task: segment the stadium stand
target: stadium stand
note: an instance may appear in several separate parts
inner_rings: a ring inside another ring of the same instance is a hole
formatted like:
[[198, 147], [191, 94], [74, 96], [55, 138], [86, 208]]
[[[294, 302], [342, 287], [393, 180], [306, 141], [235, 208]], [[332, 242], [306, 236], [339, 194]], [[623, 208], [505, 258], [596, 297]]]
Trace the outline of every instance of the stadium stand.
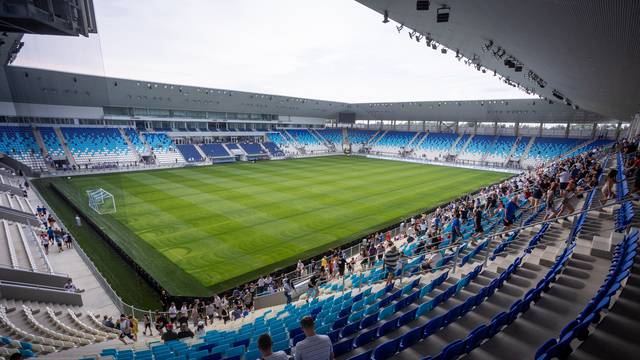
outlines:
[[148, 153], [148, 151], [145, 145], [141, 139], [139, 134], [137, 130], [132, 128], [123, 128], [124, 132], [133, 146], [136, 151], [140, 154], [144, 154]]
[[[496, 138], [492, 136], [482, 135], [475, 135], [468, 143], [463, 151], [459, 153], [458, 158], [464, 160], [479, 161], [483, 159], [485, 155], [490, 149]], [[464, 139], [463, 137], [458, 144], [459, 145]]]
[[200, 162], [204, 161], [204, 158], [201, 156], [199, 151], [197, 150], [195, 145], [191, 144], [179, 144], [178, 143], [177, 148], [180, 152], [185, 160], [189, 163], [193, 163]]
[[122, 137], [118, 129], [114, 128], [61, 128], [61, 131], [72, 154], [76, 163], [80, 165], [94, 163], [134, 163], [138, 160], [129, 150], [128, 145]]
[[342, 129], [336, 128], [326, 128], [322, 129], [316, 129], [315, 131], [323, 137], [323, 138], [337, 146], [342, 145], [344, 141]]
[[47, 168], [40, 148], [36, 142], [31, 127], [17, 126], [0, 126], [0, 152], [4, 153], [12, 157], [30, 167], [34, 169], [45, 169]]
[[458, 135], [449, 133], [429, 133], [423, 141], [421, 145], [415, 150], [418, 155], [429, 159], [444, 158], [448, 153], [451, 148], [458, 137]]
[[568, 152], [577, 146], [584, 142], [584, 140], [567, 138], [551, 138], [537, 137], [534, 142], [528, 153], [528, 157], [524, 160], [526, 164], [535, 164], [547, 162]]
[[490, 162], [502, 163], [506, 162], [513, 148], [517, 138], [513, 136], [498, 136], [495, 140], [493, 144], [486, 155], [485, 161]]
[[409, 132], [389, 131], [377, 140], [372, 148], [373, 151], [387, 153], [391, 153], [396, 154], [403, 148], [407, 147], [412, 139], [418, 136], [419, 133], [413, 132]]
[[50, 156], [55, 159], [66, 159], [65, 152], [54, 130], [54, 128], [50, 127], [43, 127], [39, 128], [40, 132], [47, 151]]
[[284, 153], [279, 147], [276, 143], [267, 141], [263, 143], [263, 145], [271, 155], [271, 156], [276, 157], [284, 157], [285, 155]]
[[212, 160], [213, 163], [220, 163], [231, 162], [235, 161], [235, 157], [229, 153], [229, 152], [222, 144], [218, 143], [210, 143], [206, 144], [202, 144], [198, 145], [202, 151], [205, 155], [207, 157]]
[[144, 140], [150, 147], [158, 164], [175, 164], [184, 163], [185, 161], [183, 157], [177, 149], [171, 138], [164, 133], [160, 132], [146, 132], [141, 134]]
[[328, 151], [327, 147], [314, 135], [307, 129], [286, 129], [282, 131], [289, 135], [292, 140], [300, 146], [304, 146], [307, 151], [318, 152], [324, 152]]

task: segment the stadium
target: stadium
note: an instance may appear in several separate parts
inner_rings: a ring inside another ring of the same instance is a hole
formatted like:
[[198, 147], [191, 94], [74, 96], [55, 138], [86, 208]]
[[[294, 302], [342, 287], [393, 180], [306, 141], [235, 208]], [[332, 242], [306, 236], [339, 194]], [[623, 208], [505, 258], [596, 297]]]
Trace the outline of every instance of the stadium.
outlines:
[[[640, 353], [638, 234], [640, 110], [640, 3], [632, 1], [407, 1], [360, 0], [347, 2], [190, 2], [190, 6], [159, 0], [154, 5], [88, 0], [0, 0], [0, 323], [0, 360], [47, 359], [177, 360], [336, 359], [628, 359]], [[242, 25], [231, 28], [239, 38], [218, 37], [229, 19], [201, 20], [210, 9], [261, 27], [267, 15], [283, 16], [278, 7], [309, 27], [305, 30], [259, 28], [251, 55], [239, 60], [225, 44], [241, 47]], [[202, 48], [190, 50], [188, 38], [178, 44], [173, 25], [183, 29], [203, 47], [210, 46], [228, 64], [216, 70]], [[152, 57], [136, 32], [162, 39], [167, 49], [182, 51]], [[279, 38], [285, 47], [313, 53], [290, 59], [266, 37]], [[111, 71], [113, 48], [123, 51], [117, 61], [124, 71]], [[210, 87], [207, 68], [229, 87]], [[408, 81], [390, 89], [387, 79], [401, 73]], [[359, 75], [379, 60], [386, 68]], [[126, 27], [124, 18], [133, 18], [139, 29]], [[169, 3], [181, 10], [177, 15], [166, 9]], [[353, 30], [357, 35], [342, 34], [336, 28]], [[100, 71], [86, 71], [92, 60]], [[173, 72], [186, 76], [170, 82]]]

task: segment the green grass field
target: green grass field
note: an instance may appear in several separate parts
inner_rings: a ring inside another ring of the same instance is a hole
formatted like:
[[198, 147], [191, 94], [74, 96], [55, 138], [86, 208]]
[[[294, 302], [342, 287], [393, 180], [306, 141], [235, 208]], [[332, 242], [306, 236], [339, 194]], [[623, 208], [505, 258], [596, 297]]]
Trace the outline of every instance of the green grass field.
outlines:
[[[171, 294], [203, 296], [253, 279], [262, 273], [293, 264], [297, 260], [349, 242], [404, 218], [508, 177], [503, 173], [423, 165], [358, 157], [325, 157], [305, 159], [231, 164], [215, 166], [53, 179], [51, 183], [55, 185]], [[88, 208], [85, 190], [101, 187], [115, 195], [118, 209], [114, 215], [98, 215]]]

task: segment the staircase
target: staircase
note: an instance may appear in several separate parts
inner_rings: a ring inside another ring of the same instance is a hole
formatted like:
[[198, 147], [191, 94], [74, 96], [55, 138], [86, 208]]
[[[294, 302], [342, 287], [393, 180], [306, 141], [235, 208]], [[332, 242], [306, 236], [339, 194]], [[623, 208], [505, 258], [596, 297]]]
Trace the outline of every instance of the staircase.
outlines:
[[366, 144], [369, 145], [371, 144], [374, 139], [376, 139], [376, 137], [380, 134], [381, 130], [377, 130], [373, 135], [372, 137], [367, 140]]
[[458, 143], [462, 138], [465, 135], [463, 134], [461, 135], [459, 135], [457, 139], [454, 141], [449, 150], [447, 153], [447, 155], [449, 155], [454, 154], [455, 150], [456, 147]]
[[465, 142], [459, 152], [456, 152], [456, 145], [452, 146], [451, 150], [451, 154], [454, 155], [458, 155], [464, 152], [475, 135], [473, 134], [469, 136], [469, 137]]
[[312, 128], [308, 130], [312, 135], [313, 136], [326, 146], [329, 151], [334, 152], [336, 151], [335, 145], [322, 136], [318, 131]]
[[41, 134], [38, 128], [34, 126], [32, 129], [34, 134], [34, 137], [41, 150], [43, 157], [49, 156], [48, 155], [48, 151], [45, 144]]
[[138, 130], [136, 130], [140, 139], [143, 144], [144, 145], [146, 154], [152, 155], [151, 147], [147, 142], [145, 137], [144, 137], [143, 133]]
[[[640, 333], [640, 312], [637, 307], [640, 302], [640, 260], [636, 254], [634, 264], [630, 270], [630, 275], [617, 300], [604, 319], [598, 324], [596, 328], [585, 341], [577, 347], [568, 359], [577, 360], [618, 359], [628, 358], [630, 354], [640, 354], [640, 345], [636, 335]], [[636, 209], [636, 220], [638, 217], [638, 209]]]
[[209, 159], [208, 158], [206, 155], [198, 145], [195, 144], [193, 145], [201, 157], [201, 158], [205, 160], [205, 161]]
[[511, 159], [511, 158], [517, 149], [519, 144], [522, 139], [522, 137], [517, 137], [513, 144], [511, 149], [507, 156], [506, 156], [504, 164], [507, 164]]
[[489, 154], [493, 152], [497, 143], [499, 136], [495, 136], [491, 145], [488, 149], [488, 150], [483, 153], [481, 157], [481, 161], [485, 161]]
[[67, 158], [67, 159], [71, 165], [77, 165], [73, 156], [69, 148], [68, 148], [66, 140], [59, 127], [54, 127], [54, 132], [55, 132], [62, 147]]
[[408, 150], [412, 148], [412, 143], [420, 136], [421, 132], [416, 132], [416, 133], [407, 144], [405, 147], [406, 150]]
[[135, 156], [137, 161], [140, 161], [141, 157], [141, 156], [125, 132], [123, 128], [118, 128], [119, 131], [122, 137], [125, 141], [127, 145], [130, 152]]
[[344, 146], [345, 144], [345, 148], [349, 146], [350, 144], [349, 135], [348, 137], [348, 132], [347, 128], [342, 128], [343, 144]]
[[425, 132], [424, 134], [419, 141], [414, 147], [414, 149], [419, 148], [420, 148], [422, 144], [427, 138], [429, 134], [429, 132]]
[[297, 148], [299, 145], [292, 135], [285, 129], [284, 128], [281, 132], [281, 134], [284, 134], [285, 139], [291, 143], [292, 145], [293, 146]]
[[373, 147], [374, 146], [387, 134], [389, 130], [385, 130], [376, 140], [375, 135], [374, 135], [373, 139], [372, 137], [373, 142], [371, 142], [370, 141], [369, 146]]
[[590, 139], [586, 141], [585, 142], [578, 145], [566, 152], [559, 156], [559, 159], [561, 159], [575, 151], [576, 151], [584, 147], [589, 145], [595, 141], [595, 139]]
[[530, 139], [528, 144], [519, 160], [520, 161], [520, 165], [522, 166], [524, 161], [528, 156], [529, 152], [531, 148], [535, 142], [536, 138], [535, 136], [532, 136]]

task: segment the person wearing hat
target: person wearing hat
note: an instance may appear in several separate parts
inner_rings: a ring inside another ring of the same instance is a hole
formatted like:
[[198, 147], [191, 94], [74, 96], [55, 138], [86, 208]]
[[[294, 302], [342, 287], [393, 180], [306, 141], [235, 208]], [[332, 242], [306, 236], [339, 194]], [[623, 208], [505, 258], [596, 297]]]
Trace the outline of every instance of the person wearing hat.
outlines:
[[174, 330], [172, 322], [165, 325], [166, 331], [161, 337], [164, 342], [168, 342], [170, 341], [177, 340], [178, 339], [178, 335]]

